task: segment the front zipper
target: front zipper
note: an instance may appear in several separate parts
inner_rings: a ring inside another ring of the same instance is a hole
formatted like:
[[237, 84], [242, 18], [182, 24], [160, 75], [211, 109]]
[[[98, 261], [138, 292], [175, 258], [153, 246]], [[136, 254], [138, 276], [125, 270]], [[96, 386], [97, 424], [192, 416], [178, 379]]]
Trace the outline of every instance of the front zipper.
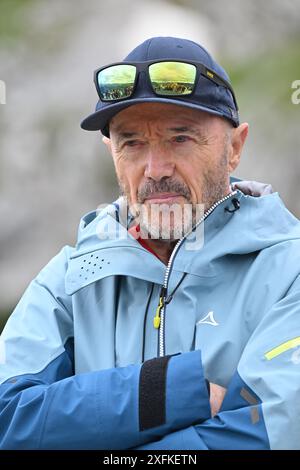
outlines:
[[173, 261], [179, 249], [186, 238], [188, 236], [221, 204], [236, 194], [237, 194], [237, 191], [233, 191], [233, 192], [219, 200], [209, 208], [199, 220], [195, 226], [183, 237], [179, 239], [174, 248], [169, 259], [167, 267], [165, 272], [164, 281], [160, 293], [159, 302], [153, 322], [154, 327], [159, 330], [159, 336], [158, 340], [159, 352], [158, 350], [159, 357], [165, 356], [165, 338], [164, 334], [165, 324], [165, 318], [166, 306], [169, 301], [167, 297], [167, 292], [170, 274]]

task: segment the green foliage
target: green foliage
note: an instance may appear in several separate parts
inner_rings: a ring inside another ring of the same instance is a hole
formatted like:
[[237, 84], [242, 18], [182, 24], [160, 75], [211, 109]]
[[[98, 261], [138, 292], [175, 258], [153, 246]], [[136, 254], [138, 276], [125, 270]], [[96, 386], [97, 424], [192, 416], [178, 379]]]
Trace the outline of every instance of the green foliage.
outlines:
[[16, 38], [23, 34], [24, 30], [26, 29], [26, 25], [22, 20], [22, 14], [29, 5], [33, 3], [34, 0], [0, 0], [0, 39], [2, 43], [7, 39]]
[[264, 106], [270, 103], [275, 106], [281, 111], [294, 113], [299, 112], [296, 106], [292, 104], [291, 99], [292, 90], [291, 87], [292, 81], [300, 79], [300, 37], [295, 37], [283, 42], [280, 47], [277, 46], [261, 54], [256, 55], [234, 64], [229, 61], [222, 62], [226, 69], [230, 71], [230, 75], [233, 86], [236, 91], [238, 102], [241, 109], [249, 107]]

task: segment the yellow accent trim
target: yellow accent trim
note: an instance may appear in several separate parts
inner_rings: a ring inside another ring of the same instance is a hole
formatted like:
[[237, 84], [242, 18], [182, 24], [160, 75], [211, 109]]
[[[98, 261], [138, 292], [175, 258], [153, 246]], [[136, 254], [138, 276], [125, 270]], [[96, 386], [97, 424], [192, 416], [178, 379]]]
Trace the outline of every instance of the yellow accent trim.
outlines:
[[276, 357], [286, 351], [294, 348], [300, 345], [300, 336], [283, 343], [265, 354], [265, 359], [270, 360]]
[[214, 74], [208, 71], [207, 72], [207, 76], [211, 77], [212, 79], [214, 76]]

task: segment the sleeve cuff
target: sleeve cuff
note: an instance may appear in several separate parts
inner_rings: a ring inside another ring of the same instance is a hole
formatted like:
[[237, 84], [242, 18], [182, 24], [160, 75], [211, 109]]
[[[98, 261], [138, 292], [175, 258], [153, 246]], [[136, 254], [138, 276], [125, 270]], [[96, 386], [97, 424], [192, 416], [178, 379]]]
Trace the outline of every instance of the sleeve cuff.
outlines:
[[188, 427], [195, 423], [200, 423], [210, 417], [211, 413], [207, 386], [207, 382], [204, 377], [201, 359], [201, 352], [198, 350], [191, 352], [185, 353], [173, 356], [167, 356], [146, 361], [141, 368], [139, 383], [139, 430], [146, 433], [159, 428], [165, 433]]
[[207, 383], [204, 376], [200, 350], [197, 350], [172, 357], [169, 363], [167, 378], [166, 412], [167, 422], [172, 423], [172, 428], [175, 429], [188, 427], [192, 424], [202, 422], [211, 417], [211, 413]]

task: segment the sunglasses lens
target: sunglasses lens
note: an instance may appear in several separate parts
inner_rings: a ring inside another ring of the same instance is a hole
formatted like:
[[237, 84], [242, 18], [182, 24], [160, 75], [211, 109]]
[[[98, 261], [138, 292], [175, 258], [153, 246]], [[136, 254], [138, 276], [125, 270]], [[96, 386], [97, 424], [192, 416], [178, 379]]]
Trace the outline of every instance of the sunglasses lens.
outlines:
[[158, 95], [184, 95], [192, 93], [194, 87], [196, 75], [196, 68], [194, 65], [180, 62], [159, 62], [149, 66], [149, 74], [153, 89]]
[[97, 77], [98, 85], [100, 93], [100, 98], [105, 101], [109, 101], [118, 100], [130, 97], [132, 95], [136, 76], [136, 67], [132, 65], [127, 65], [117, 65], [109, 67], [100, 71]]

